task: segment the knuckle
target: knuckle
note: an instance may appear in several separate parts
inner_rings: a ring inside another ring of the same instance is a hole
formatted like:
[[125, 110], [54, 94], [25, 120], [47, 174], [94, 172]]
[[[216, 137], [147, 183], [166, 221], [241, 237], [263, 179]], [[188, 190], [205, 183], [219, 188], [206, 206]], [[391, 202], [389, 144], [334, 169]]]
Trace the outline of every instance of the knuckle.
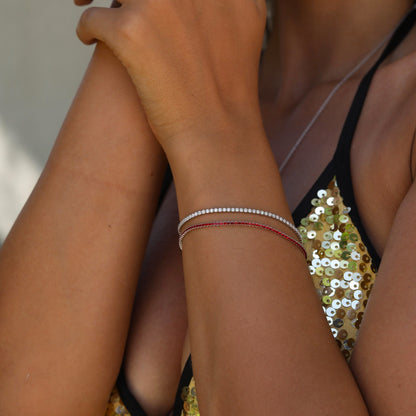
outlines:
[[87, 27], [90, 25], [91, 18], [93, 17], [94, 9], [92, 8], [88, 8], [90, 9], [86, 9], [81, 15], [79, 21], [78, 27], [82, 29], [82, 28]]
[[76, 34], [79, 39], [79, 40], [83, 41], [83, 39], [81, 29], [79, 23], [76, 28]]
[[127, 43], [127, 45], [131, 44], [136, 43], [140, 35], [141, 25], [141, 20], [137, 14], [133, 13], [123, 13], [119, 18], [117, 22], [116, 28], [117, 36], [120, 42]]
[[76, 33], [78, 37], [83, 43], [88, 44], [92, 43], [89, 35], [90, 31], [91, 21], [93, 19], [94, 9], [92, 8], [84, 11], [81, 15], [76, 29]]

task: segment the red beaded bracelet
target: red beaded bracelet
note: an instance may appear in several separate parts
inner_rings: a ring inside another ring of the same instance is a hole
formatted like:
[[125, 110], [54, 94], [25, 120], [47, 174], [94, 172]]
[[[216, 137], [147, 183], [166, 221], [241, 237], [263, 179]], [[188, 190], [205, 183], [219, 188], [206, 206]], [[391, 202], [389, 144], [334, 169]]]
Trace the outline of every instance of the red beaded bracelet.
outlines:
[[278, 215], [271, 212], [253, 208], [229, 207], [219, 207], [215, 208], [209, 208], [196, 211], [190, 214], [180, 221], [178, 225], [178, 233], [180, 236], [182, 227], [188, 222], [194, 218], [198, 217], [202, 215], [222, 213], [228, 213], [235, 214], [233, 213], [249, 214], [267, 217], [271, 218], [283, 224], [291, 229], [297, 236], [299, 242], [302, 243], [302, 237], [299, 231], [292, 222]]
[[276, 234], [290, 242], [300, 249], [305, 257], [306, 259], [307, 255], [306, 251], [303, 246], [303, 245], [293, 238], [286, 234], [268, 225], [263, 224], [255, 222], [243, 221], [224, 221], [220, 222], [211, 222], [192, 225], [188, 227], [182, 231], [179, 237], [179, 246], [182, 251], [183, 245], [183, 240], [186, 235], [190, 232], [196, 230], [205, 228], [227, 226], [245, 226], [263, 229], [263, 230], [270, 231]]

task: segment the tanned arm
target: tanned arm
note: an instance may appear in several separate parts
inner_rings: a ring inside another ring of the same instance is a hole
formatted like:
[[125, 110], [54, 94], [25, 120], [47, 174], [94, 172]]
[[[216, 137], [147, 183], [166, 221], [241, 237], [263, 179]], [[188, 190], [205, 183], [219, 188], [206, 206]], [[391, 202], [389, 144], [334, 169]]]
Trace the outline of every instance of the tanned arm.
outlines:
[[0, 414], [42, 415], [49, 408], [58, 416], [84, 416], [102, 415], [121, 363], [137, 279], [155, 209], [166, 161], [149, 128], [133, 85], [123, 67], [103, 44], [99, 44], [39, 181], [0, 251]]

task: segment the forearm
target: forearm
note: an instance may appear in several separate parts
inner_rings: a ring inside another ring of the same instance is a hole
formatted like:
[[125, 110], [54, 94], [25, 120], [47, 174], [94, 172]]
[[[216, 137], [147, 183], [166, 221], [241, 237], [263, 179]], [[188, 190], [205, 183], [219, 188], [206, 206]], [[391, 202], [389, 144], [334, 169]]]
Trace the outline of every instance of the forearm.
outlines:
[[[84, 13], [78, 32], [81, 39], [88, 44], [98, 38], [109, 44], [126, 65], [137, 87], [148, 117], [167, 156], [173, 170], [181, 218], [197, 209], [219, 206], [246, 206], [272, 211], [286, 217], [290, 216], [275, 162], [263, 132], [258, 100], [258, 64], [267, 10], [263, 1], [228, 0], [220, 7], [214, 2], [198, 1], [190, 8], [187, 1], [145, 2], [131, 0], [124, 3], [120, 10], [89, 9]], [[323, 405], [315, 399], [323, 392], [336, 400], [325, 408], [327, 413], [363, 415], [366, 410], [355, 383], [329, 331], [300, 251], [277, 236], [251, 228], [231, 228], [220, 227], [191, 232], [184, 240], [184, 268], [192, 351], [201, 414], [211, 416], [227, 414], [322, 414]]]
[[416, 205], [416, 186], [414, 182], [409, 189], [396, 214], [382, 258], [376, 281], [372, 290], [351, 361], [351, 367], [364, 395], [371, 414], [379, 416], [410, 415], [415, 414], [416, 402], [414, 388], [416, 381], [416, 367], [414, 357], [416, 311], [415, 307], [416, 289], [414, 282], [415, 275], [413, 230], [416, 230], [416, 221], [412, 218]]
[[[193, 360], [201, 412], [210, 415], [233, 413], [238, 414], [322, 414], [323, 404], [312, 399], [320, 396], [322, 391], [334, 398], [334, 403], [326, 403], [324, 408], [341, 415], [365, 414], [365, 407], [352, 377], [329, 331], [307, 270], [306, 263], [300, 250], [279, 236], [258, 229], [238, 227], [219, 227], [190, 232], [184, 239], [184, 265]], [[243, 128], [234, 138], [232, 133], [203, 152], [204, 160], [197, 164], [171, 161], [174, 170], [181, 216], [202, 208], [235, 206], [268, 210], [290, 219], [279, 175], [272, 155], [260, 131], [254, 139], [245, 137]], [[215, 214], [193, 222], [220, 221], [224, 219], [247, 220], [268, 223], [266, 219], [241, 215]], [[289, 230], [274, 223], [276, 227], [290, 235]]]
[[42, 414], [44, 406], [52, 407], [58, 415], [92, 415], [101, 412], [121, 361], [137, 277], [152, 220], [165, 163], [160, 147], [153, 138], [142, 112], [134, 87], [123, 68], [107, 49], [99, 45], [61, 131], [43, 174], [0, 252], [0, 340], [1, 345], [0, 380], [0, 413], [18, 412], [29, 415]]

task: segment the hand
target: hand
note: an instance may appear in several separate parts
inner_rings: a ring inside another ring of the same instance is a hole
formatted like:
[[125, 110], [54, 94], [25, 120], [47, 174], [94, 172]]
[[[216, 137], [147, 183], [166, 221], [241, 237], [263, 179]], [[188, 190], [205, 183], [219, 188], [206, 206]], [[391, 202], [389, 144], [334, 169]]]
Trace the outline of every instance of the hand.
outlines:
[[[236, 125], [261, 124], [258, 108], [257, 75], [266, 16], [266, 6], [264, 0], [120, 0], [121, 7], [112, 9], [96, 7], [88, 8], [81, 17], [77, 31], [79, 38], [88, 45], [98, 40], [105, 42], [127, 69], [135, 85], [152, 129], [164, 148], [175, 138], [206, 135], [230, 123]], [[91, 3], [93, 0], [74, 0], [78, 5]]]

